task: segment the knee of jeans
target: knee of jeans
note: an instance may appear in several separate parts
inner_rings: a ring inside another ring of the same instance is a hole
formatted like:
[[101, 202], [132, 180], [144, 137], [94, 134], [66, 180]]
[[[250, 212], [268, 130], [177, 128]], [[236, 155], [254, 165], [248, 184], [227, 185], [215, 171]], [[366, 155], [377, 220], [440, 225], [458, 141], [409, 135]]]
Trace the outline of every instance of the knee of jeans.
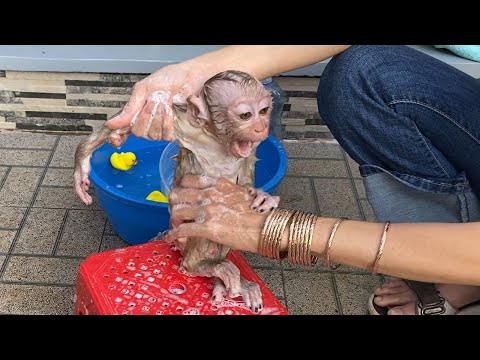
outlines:
[[330, 60], [321, 76], [317, 93], [317, 103], [320, 115], [332, 132], [345, 126], [354, 127], [359, 124], [354, 124], [355, 119], [361, 119], [359, 118], [351, 115], [359, 111], [359, 106], [363, 101], [364, 97], [371, 96], [375, 89], [375, 84], [379, 84], [379, 69], [386, 64], [385, 59], [389, 56], [393, 56], [391, 53], [392, 49], [387, 46], [373, 45], [357, 45], [351, 47], [339, 54], [335, 56]]
[[[428, 192], [418, 190], [401, 182], [389, 174], [381, 172], [363, 177], [363, 181], [367, 198], [372, 207], [375, 216], [378, 221], [407, 222], [464, 222], [464, 213], [459, 196], [453, 194]], [[474, 198], [474, 195], [467, 193], [469, 206], [471, 210], [470, 219], [474, 218], [478, 215], [474, 212], [478, 210], [478, 199]]]

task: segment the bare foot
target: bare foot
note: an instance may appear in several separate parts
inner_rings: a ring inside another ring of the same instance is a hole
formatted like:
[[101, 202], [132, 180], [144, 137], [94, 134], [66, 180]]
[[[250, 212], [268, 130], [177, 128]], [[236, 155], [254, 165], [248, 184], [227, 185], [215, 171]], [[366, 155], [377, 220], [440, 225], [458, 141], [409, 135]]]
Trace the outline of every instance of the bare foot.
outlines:
[[416, 309], [417, 297], [415, 293], [402, 279], [396, 278], [391, 278], [374, 291], [375, 296], [373, 301], [379, 306], [389, 308], [387, 315], [416, 315]]
[[[397, 278], [389, 278], [388, 281], [374, 291], [374, 303], [380, 307], [384, 307], [388, 309], [387, 315], [418, 315], [417, 303], [418, 299], [416, 293], [408, 285], [404, 280]], [[449, 284], [436, 284], [435, 287], [440, 297], [445, 299], [443, 314], [455, 314], [461, 310], [462, 312], [470, 305], [479, 301], [480, 297], [480, 287], [476, 286]], [[428, 311], [436, 310], [431, 308]]]
[[[262, 297], [260, 286], [256, 283], [249, 281], [245, 279], [241, 278], [241, 295], [242, 299], [246, 306], [252, 310], [252, 311], [257, 312], [261, 310], [263, 306]], [[223, 295], [227, 293], [224, 283], [218, 277], [215, 281], [215, 285], [212, 294], [212, 302], [222, 301]]]

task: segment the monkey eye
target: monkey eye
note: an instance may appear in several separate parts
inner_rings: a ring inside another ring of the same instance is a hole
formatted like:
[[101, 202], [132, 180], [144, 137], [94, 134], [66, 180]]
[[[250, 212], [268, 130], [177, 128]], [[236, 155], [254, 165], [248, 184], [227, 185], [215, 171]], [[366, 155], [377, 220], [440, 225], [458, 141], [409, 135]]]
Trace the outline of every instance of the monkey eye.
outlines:
[[259, 111], [259, 114], [263, 115], [267, 113], [269, 109], [269, 107], [266, 107], [262, 109]]
[[239, 115], [240, 119], [245, 120], [249, 119], [252, 115], [252, 113], [250, 112], [245, 112], [247, 113], [243, 113]]

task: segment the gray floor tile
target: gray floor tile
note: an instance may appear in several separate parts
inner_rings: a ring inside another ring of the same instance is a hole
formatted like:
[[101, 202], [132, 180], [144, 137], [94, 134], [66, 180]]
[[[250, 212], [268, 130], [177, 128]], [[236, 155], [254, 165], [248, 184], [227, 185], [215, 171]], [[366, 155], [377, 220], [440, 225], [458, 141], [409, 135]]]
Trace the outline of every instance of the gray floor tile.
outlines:
[[4, 255], [0, 256], [0, 269], [3, 265], [4, 260], [5, 261], [6, 256], [2, 256]]
[[280, 269], [280, 262], [277, 260], [269, 259], [261, 256], [257, 254], [246, 252], [241, 252], [241, 254], [244, 258], [253, 268], [264, 267], [276, 268]]
[[288, 166], [287, 175], [304, 176], [329, 177], [347, 177], [347, 172], [344, 160], [325, 160], [319, 159], [311, 160], [289, 159]]
[[359, 173], [358, 165], [354, 160], [350, 158], [348, 154], [347, 153], [347, 158], [352, 174], [353, 177], [356, 178], [361, 178], [360, 171]]
[[63, 169], [49, 168], [47, 171], [42, 183], [42, 185], [57, 186], [68, 186], [73, 189], [74, 184], [73, 181], [73, 169]]
[[75, 284], [79, 265], [84, 260], [75, 259], [71, 259], [36, 257], [12, 256], [8, 262], [4, 276], [4, 280], [8, 281], [23, 282], [38, 282], [54, 284]]
[[33, 205], [35, 207], [57, 208], [61, 207], [64, 208], [77, 209], [96, 210], [100, 210], [101, 208], [98, 201], [94, 196], [93, 191], [91, 194], [93, 198], [93, 202], [92, 205], [86, 205], [81, 201], [72, 188], [60, 188], [40, 187], [38, 194]]
[[372, 208], [368, 200], [362, 199], [361, 198], [360, 202], [362, 206], [362, 207], [367, 221], [377, 222], [376, 217]]
[[21, 150], [5, 149], [1, 150], [2, 155], [0, 158], [0, 165], [5, 165], [10, 166], [14, 165], [19, 166], [45, 166], [50, 155], [50, 151], [40, 150]]
[[21, 221], [27, 209], [19, 207], [2, 207], [0, 203], [0, 228], [6, 228], [15, 229], [20, 227]]
[[50, 165], [50, 166], [61, 167], [74, 167], [74, 156], [76, 148], [81, 141], [87, 137], [83, 135], [81, 136], [76, 136], [62, 135], [58, 144]]
[[338, 217], [343, 216], [352, 219], [360, 219], [360, 212], [351, 187], [351, 183], [349, 179], [315, 179], [314, 182], [319, 204], [321, 215], [325, 217]]
[[105, 234], [108, 235], [117, 235], [115, 231], [112, 227], [111, 223], [107, 220], [105, 230]]
[[29, 206], [40, 178], [44, 170], [41, 168], [12, 168], [0, 191], [0, 205], [9, 206]]
[[282, 268], [285, 269], [295, 269], [303, 271], [327, 271], [327, 269], [324, 262], [320, 258], [317, 262], [317, 263], [311, 266], [298, 265], [294, 265], [287, 259], [289, 258], [286, 258], [281, 261]]
[[75, 288], [71, 287], [39, 286], [8, 284], [0, 284], [0, 314], [37, 315], [72, 315], [74, 312], [74, 304], [73, 300]]
[[285, 296], [283, 287], [283, 283], [282, 274], [280, 270], [272, 270], [258, 269], [255, 271], [259, 276], [265, 283], [270, 290], [274, 293], [276, 297], [284, 298]]
[[364, 186], [363, 181], [362, 179], [355, 179], [354, 181], [357, 192], [359, 198], [363, 199], [366, 198], [366, 194]]
[[8, 167], [6, 167], [0, 166], [0, 185], [2, 184], [3, 180], [6, 175]]
[[113, 250], [130, 246], [127, 242], [123, 241], [119, 236], [114, 235], [110, 235], [108, 236], [104, 236], [100, 251], [106, 251]]
[[70, 210], [62, 237], [61, 237], [57, 251], [57, 255], [83, 256], [87, 256], [98, 251], [100, 244], [105, 222], [105, 217], [104, 212], [100, 211]]
[[66, 210], [62, 209], [52, 209], [32, 208], [21, 231], [20, 235], [15, 246], [14, 252], [17, 253], [44, 254], [51, 254], [53, 250], [56, 240], [59, 235], [65, 214]]
[[342, 306], [343, 314], [350, 315], [367, 315], [367, 303], [370, 296], [373, 292], [375, 288], [381, 284], [379, 276], [371, 275], [354, 275], [336, 274], [334, 275], [340, 300]]
[[275, 193], [280, 197], [280, 207], [288, 209], [293, 209], [313, 213], [317, 213], [315, 205], [313, 191], [309, 178], [299, 178], [285, 177]]
[[294, 315], [320, 315], [337, 314], [333, 290], [331, 285], [330, 274], [326, 273], [299, 272], [289, 271], [284, 271], [284, 277], [289, 314]]
[[323, 158], [334, 158], [343, 159], [342, 154], [341, 147], [337, 144], [330, 144], [322, 142], [304, 142], [284, 140], [283, 145], [289, 157]]
[[52, 149], [55, 143], [57, 136], [37, 133], [30, 133], [22, 132], [20, 133], [10, 132], [8, 133], [0, 133], [0, 143], [2, 147], [11, 148], [41, 149]]
[[[17, 231], [0, 230], [0, 252], [7, 253], [9, 250]], [[0, 211], [1, 213], [1, 209], [0, 207]]]

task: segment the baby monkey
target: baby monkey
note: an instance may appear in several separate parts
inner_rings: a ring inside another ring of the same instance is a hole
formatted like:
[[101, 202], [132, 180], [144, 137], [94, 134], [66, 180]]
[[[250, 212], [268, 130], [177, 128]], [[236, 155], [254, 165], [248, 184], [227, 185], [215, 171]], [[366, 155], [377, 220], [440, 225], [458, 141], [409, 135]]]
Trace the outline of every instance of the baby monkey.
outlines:
[[[279, 197], [271, 196], [259, 189], [255, 189], [254, 175], [257, 146], [267, 138], [272, 107], [272, 96], [259, 81], [247, 73], [230, 70], [218, 74], [206, 81], [200, 94], [192, 95], [185, 100], [180, 98], [174, 100], [176, 140], [181, 150], [177, 156], [173, 187], [178, 187], [183, 177], [189, 174], [213, 177], [223, 177], [249, 189], [249, 193], [255, 197], [251, 207], [260, 212], [270, 211], [278, 206]], [[221, 300], [226, 291], [231, 298], [241, 296], [247, 306], [256, 311], [262, 308], [262, 295], [258, 284], [250, 282], [240, 277], [240, 271], [226, 256], [231, 249], [203, 238], [193, 237], [188, 239], [183, 250], [182, 266], [190, 275], [216, 277], [212, 300]], [[91, 198], [87, 193], [89, 184], [88, 176], [90, 171], [89, 162], [92, 152], [109, 138], [111, 130], [104, 128], [97, 133], [91, 135], [78, 146], [75, 161], [75, 190], [84, 203], [91, 204]], [[125, 129], [117, 138], [116, 146], [123, 144], [129, 131]]]

